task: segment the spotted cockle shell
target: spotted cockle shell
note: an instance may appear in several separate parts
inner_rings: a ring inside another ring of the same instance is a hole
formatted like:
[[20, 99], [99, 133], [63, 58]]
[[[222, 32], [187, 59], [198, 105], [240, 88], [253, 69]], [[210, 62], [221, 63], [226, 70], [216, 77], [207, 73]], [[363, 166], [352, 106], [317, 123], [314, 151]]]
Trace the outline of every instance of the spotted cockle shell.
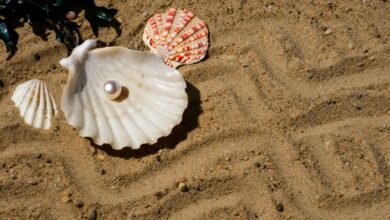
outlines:
[[11, 99], [19, 109], [21, 115], [26, 123], [36, 128], [49, 129], [51, 125], [51, 121], [53, 117], [57, 114], [57, 107], [55, 102], [52, 96], [49, 92], [44, 82], [40, 80], [34, 79], [17, 86], [17, 87]]
[[[78, 129], [82, 137], [91, 137], [97, 145], [110, 144], [115, 149], [121, 149], [127, 146], [137, 150], [143, 144], [152, 144], [157, 142], [158, 138], [169, 135], [175, 125], [181, 122], [183, 113], [188, 103], [187, 95], [185, 91], [186, 84], [180, 73], [175, 69], [167, 66], [161, 58], [151, 53], [136, 51], [121, 47], [110, 47], [94, 49], [97, 41], [88, 40], [74, 50], [70, 57], [61, 60], [60, 64], [69, 70], [68, 82], [65, 87], [62, 99], [62, 109], [68, 123]], [[118, 89], [120, 89], [120, 94], [114, 95]]]
[[209, 43], [208, 42], [208, 36], [209, 32], [206, 24], [191, 12], [185, 9], [183, 10], [172, 8], [168, 12], [163, 14], [157, 13], [148, 20], [144, 31], [143, 38], [146, 45], [150, 48], [152, 52], [162, 57], [169, 66], [175, 67], [185, 64], [190, 64], [195, 63], [203, 59], [206, 55]]

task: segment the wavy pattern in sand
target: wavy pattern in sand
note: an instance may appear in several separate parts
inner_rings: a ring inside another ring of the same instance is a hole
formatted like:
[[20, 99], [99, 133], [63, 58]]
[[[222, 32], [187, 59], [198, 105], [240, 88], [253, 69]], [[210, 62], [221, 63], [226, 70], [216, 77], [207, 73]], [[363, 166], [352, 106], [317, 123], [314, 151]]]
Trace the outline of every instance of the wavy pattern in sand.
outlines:
[[[346, 1], [335, 4], [292, 1], [285, 2], [241, 1], [210, 2], [205, 0], [184, 2], [162, 1], [140, 1], [114, 2], [113, 6], [123, 10], [118, 15], [123, 22], [123, 34], [114, 43], [131, 48], [142, 49], [142, 23], [146, 21], [147, 15], [157, 11], [164, 11], [172, 5], [189, 8], [207, 21], [211, 32], [211, 46], [208, 57], [204, 62], [180, 68], [188, 83], [189, 105], [182, 123], [174, 131], [172, 135], [139, 151], [124, 150], [119, 152], [111, 150], [109, 146], [95, 147], [89, 140], [80, 138], [74, 130], [67, 125], [62, 114], [54, 122], [53, 129], [47, 132], [34, 130], [24, 125], [9, 99], [16, 84], [35, 76], [49, 81], [55, 97], [59, 100], [67, 74], [55, 64], [61, 57], [54, 42], [44, 43], [24, 29], [20, 29], [20, 49], [14, 59], [6, 63], [0, 73], [0, 79], [6, 82], [6, 88], [0, 90], [0, 219], [85, 219], [92, 216], [95, 210], [99, 219], [383, 219], [390, 214], [390, 148], [390, 73], [389, 24], [383, 21], [389, 14], [390, 6], [386, 1], [352, 4]], [[102, 30], [101, 40], [108, 41], [116, 37], [110, 30]], [[188, 189], [185, 193], [178, 189], [178, 182], [186, 183]], [[37, 50], [43, 58], [38, 62], [33, 60], [32, 55]], [[37, 45], [52, 49], [39, 50]]]

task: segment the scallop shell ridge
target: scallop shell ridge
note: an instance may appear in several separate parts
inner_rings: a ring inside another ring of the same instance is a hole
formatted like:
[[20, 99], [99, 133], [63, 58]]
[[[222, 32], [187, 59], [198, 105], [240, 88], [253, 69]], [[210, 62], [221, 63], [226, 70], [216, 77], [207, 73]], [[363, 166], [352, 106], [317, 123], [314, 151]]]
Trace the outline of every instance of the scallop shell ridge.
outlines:
[[167, 12], [163, 14], [157, 13], [148, 20], [144, 31], [143, 38], [146, 45], [150, 48], [152, 52], [162, 57], [163, 57], [165, 63], [172, 67], [177, 67], [184, 64], [192, 64], [198, 62], [204, 58], [207, 52], [209, 44], [208, 41], [208, 36], [209, 32], [206, 23], [194, 15], [191, 11], [172, 8]]
[[25, 123], [29, 124], [35, 128], [46, 129], [50, 129], [51, 125], [52, 118], [57, 114], [57, 107], [55, 101], [52, 96], [49, 92], [44, 82], [40, 80], [34, 79], [26, 82], [17, 86], [13, 95], [11, 99], [15, 104], [19, 108], [20, 114], [24, 119]]
[[[160, 137], [169, 135], [174, 127], [181, 122], [183, 112], [187, 106], [188, 100], [185, 90], [186, 84], [180, 73], [175, 69], [166, 66], [162, 59], [150, 53], [130, 50], [122, 47], [111, 47], [95, 49], [81, 45], [70, 56], [59, 63], [69, 70], [68, 82], [64, 90], [61, 106], [68, 123], [78, 129], [81, 136], [92, 138], [97, 145], [110, 144], [113, 148], [118, 150], [127, 147], [138, 149], [143, 144], [155, 144]], [[103, 88], [106, 82], [112, 80], [120, 82], [124, 92], [117, 100], [113, 100], [108, 97]], [[87, 41], [83, 43], [92, 45], [94, 41]], [[84, 59], [79, 60], [80, 56]]]

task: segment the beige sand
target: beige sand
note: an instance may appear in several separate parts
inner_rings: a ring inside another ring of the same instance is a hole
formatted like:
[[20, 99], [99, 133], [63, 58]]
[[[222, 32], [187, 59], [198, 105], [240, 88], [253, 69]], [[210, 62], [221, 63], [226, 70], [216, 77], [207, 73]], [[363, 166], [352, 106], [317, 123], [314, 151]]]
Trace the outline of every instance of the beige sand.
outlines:
[[[57, 62], [66, 55], [65, 46], [53, 40], [54, 33], [50, 32], [48, 43], [33, 34], [27, 24], [16, 31], [20, 34], [17, 55], [7, 63], [4, 45], [0, 43], [0, 78], [6, 85], [0, 89], [0, 219], [127, 219], [387, 219], [390, 215], [390, 3], [386, 0], [324, 1], [280, 1], [238, 0], [218, 1], [202, 0], [180, 1], [146, 0], [120, 1], [98, 0], [97, 5], [109, 5], [119, 9], [118, 17], [122, 22], [122, 36], [117, 39], [114, 29], [100, 28], [99, 40], [133, 49], [146, 50], [141, 38], [146, 19], [156, 11], [164, 12], [171, 6], [190, 9], [208, 24], [211, 34], [211, 45], [208, 58], [200, 63], [179, 68], [187, 81], [190, 103], [182, 122], [171, 135], [153, 146], [145, 146], [141, 151], [112, 151], [109, 146], [94, 146], [90, 140], [79, 137], [76, 131], [67, 124], [61, 112], [54, 121], [53, 129], [46, 131], [35, 130], [24, 124], [10, 98], [16, 85], [32, 78], [44, 79], [58, 101], [67, 78], [67, 73]], [[87, 21], [80, 19], [84, 39], [93, 37]], [[37, 52], [42, 57], [37, 62], [32, 55]]]

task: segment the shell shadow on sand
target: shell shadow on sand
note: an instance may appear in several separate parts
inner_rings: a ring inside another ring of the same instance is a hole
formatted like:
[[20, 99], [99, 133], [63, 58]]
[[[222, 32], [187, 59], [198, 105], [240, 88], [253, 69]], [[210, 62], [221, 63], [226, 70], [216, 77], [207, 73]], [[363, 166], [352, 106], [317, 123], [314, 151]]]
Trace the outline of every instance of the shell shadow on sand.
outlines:
[[156, 153], [161, 149], [165, 148], [172, 149], [176, 147], [178, 143], [179, 143], [187, 138], [187, 134], [193, 130], [198, 127], [199, 123], [198, 121], [199, 117], [202, 112], [200, 97], [200, 91], [194, 86], [190, 83], [186, 81], [187, 86], [186, 90], [188, 97], [189, 101], [188, 106], [183, 115], [183, 119], [181, 123], [175, 127], [173, 129], [169, 136], [160, 138], [156, 144], [150, 145], [146, 144], [142, 145], [140, 149], [136, 150], [132, 150], [131, 148], [127, 147], [120, 150], [114, 150], [110, 145], [106, 144], [102, 146], [97, 145], [93, 142], [91, 138], [88, 138], [92, 146], [105, 152], [110, 156], [119, 157], [126, 159], [144, 157], [144, 156]]

